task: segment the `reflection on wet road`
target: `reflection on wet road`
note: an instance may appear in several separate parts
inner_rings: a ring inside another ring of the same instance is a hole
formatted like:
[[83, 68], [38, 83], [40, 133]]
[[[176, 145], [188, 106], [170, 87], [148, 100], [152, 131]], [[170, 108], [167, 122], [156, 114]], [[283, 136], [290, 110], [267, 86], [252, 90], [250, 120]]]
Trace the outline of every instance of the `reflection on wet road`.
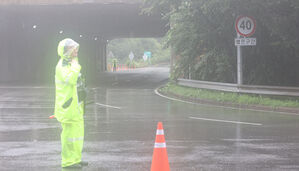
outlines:
[[[83, 156], [84, 160], [89, 161], [89, 166], [81, 170], [150, 170], [152, 156], [155, 139], [156, 127], [158, 120], [163, 122], [168, 153], [171, 170], [299, 170], [299, 119], [297, 115], [223, 108], [211, 106], [188, 104], [163, 98], [155, 94], [154, 89], [166, 80], [168, 70], [161, 67], [134, 71], [136, 73], [125, 73], [106, 74], [105, 83], [90, 89], [88, 100], [96, 102], [88, 106], [85, 116], [85, 140]], [[0, 93], [0, 170], [60, 170], [60, 124], [54, 119], [47, 119], [53, 113], [54, 97], [54, 88], [19, 88], [1, 87]]]

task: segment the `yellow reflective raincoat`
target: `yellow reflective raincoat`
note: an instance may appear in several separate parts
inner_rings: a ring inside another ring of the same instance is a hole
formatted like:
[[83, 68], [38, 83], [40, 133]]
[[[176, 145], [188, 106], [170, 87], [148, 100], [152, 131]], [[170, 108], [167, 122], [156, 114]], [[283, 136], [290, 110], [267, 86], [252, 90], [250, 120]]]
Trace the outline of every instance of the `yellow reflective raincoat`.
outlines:
[[[73, 53], [74, 50], [78, 50], [79, 44], [71, 39], [64, 39], [59, 43], [58, 48], [58, 55], [61, 57], [56, 67], [55, 78], [56, 93], [55, 104], [55, 115], [56, 119], [60, 122], [62, 127], [61, 140], [62, 150], [61, 154], [62, 160], [61, 167], [66, 167], [81, 162], [81, 155], [83, 146], [84, 134], [84, 130], [83, 109], [84, 103], [83, 101], [79, 102], [78, 98], [77, 85], [78, 78], [81, 74], [80, 75], [81, 65], [77, 62], [71, 62]], [[77, 56], [74, 60], [78, 61]]]

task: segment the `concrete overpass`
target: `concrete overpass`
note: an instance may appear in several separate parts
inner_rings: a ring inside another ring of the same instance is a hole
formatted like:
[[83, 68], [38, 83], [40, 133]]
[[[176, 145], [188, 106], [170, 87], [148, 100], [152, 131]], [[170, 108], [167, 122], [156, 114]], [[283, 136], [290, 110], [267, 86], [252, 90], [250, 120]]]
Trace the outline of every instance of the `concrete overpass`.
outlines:
[[117, 38], [150, 37], [160, 37], [164, 35], [168, 29], [165, 22], [161, 20], [160, 14], [154, 14], [150, 16], [140, 14], [140, 8], [141, 4], [137, 1], [127, 0], [67, 0], [63, 1], [55, 0], [22, 0], [8, 1], [3, 0], [0, 5], [0, 83], [54, 83], [54, 78], [55, 66], [58, 60], [56, 49], [58, 41], [69, 36], [80, 43], [80, 62], [84, 68], [83, 72], [88, 75], [87, 80], [90, 81], [94, 80], [99, 72], [103, 72], [106, 68], [106, 46], [108, 41]]

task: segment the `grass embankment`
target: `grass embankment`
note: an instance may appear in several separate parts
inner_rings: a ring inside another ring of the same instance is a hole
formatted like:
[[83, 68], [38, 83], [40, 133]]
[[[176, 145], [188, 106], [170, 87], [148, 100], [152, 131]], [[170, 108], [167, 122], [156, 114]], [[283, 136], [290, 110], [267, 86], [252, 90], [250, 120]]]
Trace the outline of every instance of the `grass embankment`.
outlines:
[[221, 103], [229, 103], [245, 105], [259, 105], [273, 107], [273, 108], [282, 107], [299, 108], [299, 100], [293, 97], [280, 97], [268, 96], [254, 95], [242, 94], [226, 92], [209, 90], [180, 86], [173, 83], [168, 83], [168, 84], [160, 89], [161, 93], [172, 94], [185, 98], [196, 99], [208, 100], [215, 101]]

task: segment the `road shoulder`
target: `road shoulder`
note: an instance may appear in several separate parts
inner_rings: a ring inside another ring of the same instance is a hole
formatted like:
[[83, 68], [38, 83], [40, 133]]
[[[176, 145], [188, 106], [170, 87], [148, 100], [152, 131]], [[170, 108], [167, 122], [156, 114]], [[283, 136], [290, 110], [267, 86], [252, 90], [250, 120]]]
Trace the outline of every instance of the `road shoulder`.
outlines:
[[157, 94], [165, 98], [166, 98], [177, 101], [194, 104], [207, 105], [217, 106], [222, 107], [240, 109], [245, 109], [259, 111], [277, 112], [282, 113], [299, 115], [299, 108], [283, 107], [275, 107], [259, 105], [245, 104], [240, 104], [228, 102], [222, 102], [204, 99], [188, 97], [176, 94], [169, 92], [166, 93], [160, 90], [166, 85], [162, 85], [155, 90], [156, 94]]

